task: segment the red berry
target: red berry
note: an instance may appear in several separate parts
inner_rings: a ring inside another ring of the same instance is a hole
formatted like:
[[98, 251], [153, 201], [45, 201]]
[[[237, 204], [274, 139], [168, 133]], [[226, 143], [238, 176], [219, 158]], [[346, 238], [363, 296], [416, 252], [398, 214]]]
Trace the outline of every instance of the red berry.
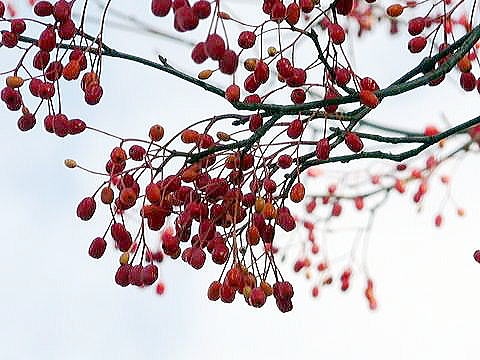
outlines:
[[165, 291], [165, 284], [163, 282], [159, 282], [156, 287], [156, 293], [159, 295], [163, 295], [163, 294]]
[[290, 198], [293, 202], [298, 203], [302, 201], [304, 199], [305, 195], [305, 186], [301, 183], [296, 183], [292, 188], [290, 192]]
[[276, 64], [276, 68], [278, 72], [282, 77], [286, 79], [292, 76], [293, 74], [293, 68], [290, 61], [286, 58], [282, 58], [278, 60]]
[[426, 127], [424, 131], [424, 136], [434, 136], [440, 133], [440, 131], [434, 126], [430, 125]]
[[351, 74], [349, 70], [345, 68], [336, 68], [335, 71], [335, 80], [338, 85], [343, 86], [344, 86], [350, 82], [351, 78]]
[[18, 43], [18, 35], [12, 32], [5, 31], [3, 32], [2, 33], [1, 44], [8, 48], [12, 48], [15, 47]]
[[119, 267], [115, 275], [115, 282], [119, 285], [123, 287], [127, 287], [130, 283], [129, 278], [130, 278], [130, 274], [132, 267], [130, 264], [124, 264]]
[[189, 31], [193, 30], [198, 26], [199, 22], [199, 18], [195, 13], [192, 8], [185, 6], [176, 10], [174, 19], [174, 23], [176, 30], [183, 32], [184, 31]]
[[419, 35], [424, 29], [426, 24], [425, 19], [422, 17], [417, 17], [410, 20], [409, 19], [408, 26], [408, 32], [413, 36]]
[[91, 219], [95, 211], [96, 207], [96, 203], [93, 197], [86, 197], [81, 201], [77, 207], [77, 216], [81, 219], [85, 221]]
[[343, 28], [338, 24], [332, 22], [328, 28], [328, 32], [329, 36], [334, 44], [339, 45], [343, 43], [345, 39], [345, 32]]
[[70, 19], [69, 19], [61, 23], [60, 23], [60, 24], [58, 28], [58, 34], [60, 38], [64, 40], [68, 40], [72, 39], [75, 35], [77, 30], [74, 22]]
[[379, 90], [379, 87], [375, 80], [369, 77], [365, 77], [360, 80], [360, 86], [361, 90], [365, 90], [374, 91]]
[[144, 285], [142, 277], [143, 267], [140, 263], [136, 265], [132, 266], [129, 273], [129, 282], [131, 285], [140, 286], [140, 287]]
[[48, 1], [40, 1], [35, 4], [34, 8], [34, 12], [37, 16], [44, 17], [49, 16], [53, 14], [53, 5]]
[[262, 101], [259, 95], [257, 94], [252, 94], [254, 95], [250, 95], [246, 96], [244, 100], [245, 104], [258, 104], [262, 102]]
[[292, 165], [293, 161], [292, 157], [289, 155], [284, 155], [286, 154], [279, 156], [278, 161], [278, 166], [283, 169], [289, 168]]
[[261, 115], [259, 114], [254, 114], [249, 116], [249, 130], [253, 132], [254, 132], [258, 129], [263, 125], [263, 119]]
[[209, 1], [203, 0], [199, 0], [194, 4], [192, 8], [195, 15], [200, 19], [205, 19], [209, 17], [211, 13], [211, 6]]
[[238, 64], [238, 57], [236, 53], [234, 51], [230, 50], [226, 50], [223, 55], [219, 61], [219, 70], [223, 73], [228, 74], [232, 74], [236, 71]]
[[460, 84], [463, 89], [468, 92], [472, 91], [476, 88], [477, 82], [477, 81], [474, 75], [470, 72], [462, 72], [460, 78]]
[[193, 247], [191, 253], [190, 264], [193, 268], [198, 269], [202, 268], [205, 262], [206, 256], [204, 250], [198, 247]]
[[256, 39], [256, 35], [251, 31], [244, 31], [242, 32], [241, 32], [238, 38], [238, 44], [241, 48], [246, 49], [252, 48], [255, 44]]
[[270, 19], [278, 23], [280, 23], [285, 19], [286, 15], [286, 8], [284, 4], [280, 1], [275, 1], [272, 7], [270, 14]]
[[141, 273], [143, 283], [148, 286], [153, 284], [158, 278], [158, 267], [154, 264], [149, 264], [142, 269], [142, 275]]
[[129, 156], [130, 156], [132, 160], [138, 161], [142, 161], [143, 160], [146, 153], [146, 151], [142, 146], [136, 145], [132, 145], [129, 150]]
[[217, 264], [222, 265], [220, 264], [225, 264], [228, 259], [229, 254], [229, 250], [228, 248], [225, 244], [221, 243], [220, 243], [213, 248], [212, 253], [212, 261]]
[[55, 19], [61, 23], [66, 21], [70, 18], [71, 14], [71, 10], [70, 3], [64, 0], [59, 0], [54, 4], [53, 11], [53, 15]]
[[24, 20], [22, 19], [12, 19], [10, 24], [11, 26], [11, 32], [16, 34], [19, 35], [23, 33], [26, 29], [26, 25]]
[[293, 26], [297, 24], [299, 20], [300, 16], [300, 7], [294, 2], [293, 2], [288, 5], [286, 12], [286, 21], [289, 25]]
[[354, 4], [353, 0], [337, 0], [336, 4], [335, 2], [335, 7], [337, 11], [338, 14], [346, 16], [347, 15], [352, 11]]
[[102, 257], [106, 249], [107, 243], [103, 238], [99, 237], [96, 237], [91, 243], [89, 248], [88, 253], [92, 258], [98, 259]]
[[300, 104], [304, 103], [306, 99], [306, 95], [304, 90], [302, 89], [293, 89], [291, 93], [291, 99], [294, 104]]
[[293, 87], [297, 87], [301, 86], [305, 84], [307, 75], [305, 70], [303, 69], [297, 68], [293, 68], [291, 77], [286, 78], [286, 82], [288, 86]]
[[225, 91], [225, 98], [230, 102], [238, 102], [240, 98], [240, 88], [239, 86], [235, 84], [230, 84]]
[[103, 88], [98, 84], [92, 84], [92, 85], [86, 88], [85, 91], [84, 99], [87, 104], [91, 105], [95, 105], [99, 103], [103, 95]]
[[326, 138], [324, 138], [318, 141], [316, 148], [316, 155], [318, 159], [322, 160], [326, 160], [329, 158], [330, 148], [329, 140]]
[[345, 135], [345, 142], [348, 148], [354, 152], [358, 153], [359, 152], [363, 149], [363, 143], [360, 137], [356, 134], [351, 132], [347, 132]]
[[35, 54], [33, 61], [33, 65], [36, 69], [41, 70], [45, 69], [48, 64], [50, 60], [50, 53], [46, 51], [41, 50]]
[[225, 43], [222, 37], [217, 34], [210, 34], [207, 38], [206, 43], [205, 41], [206, 52], [209, 57], [214, 60], [220, 60], [226, 50], [225, 45]]
[[33, 114], [29, 113], [20, 117], [17, 124], [19, 129], [22, 131], [27, 131], [31, 129], [35, 126], [36, 122], [36, 120]]
[[204, 62], [208, 57], [208, 56], [206, 52], [205, 43], [203, 42], [199, 42], [192, 50], [191, 57], [194, 62], [198, 64], [200, 64]]
[[421, 36], [418, 36], [411, 39], [408, 44], [408, 48], [410, 52], [414, 53], [418, 53], [422, 51], [425, 47], [427, 43], [427, 39], [425, 37]]
[[159, 17], [163, 17], [166, 16], [169, 12], [172, 6], [172, 0], [152, 0], [151, 5], [151, 10], [154, 15]]
[[255, 287], [251, 290], [250, 294], [249, 299], [250, 304], [254, 307], [260, 308], [261, 307], [265, 304], [266, 300], [266, 295], [264, 291], [261, 287]]
[[310, 13], [313, 9], [315, 5], [313, 1], [314, 0], [300, 0], [299, 3], [300, 9], [301, 7], [302, 12], [306, 13]]
[[40, 96], [39, 95], [39, 89], [42, 83], [42, 82], [40, 79], [34, 78], [30, 81], [29, 85], [29, 89], [32, 95], [36, 97]]
[[290, 138], [295, 139], [299, 137], [302, 134], [303, 130], [303, 125], [302, 121], [298, 118], [297, 118], [290, 123], [287, 129], [287, 134]]
[[266, 83], [269, 78], [270, 73], [269, 72], [269, 68], [267, 64], [265, 62], [261, 61], [257, 61], [254, 72], [254, 75], [256, 82], [261, 83]]
[[218, 281], [213, 281], [209, 286], [207, 295], [209, 300], [214, 301], [218, 300], [220, 297], [220, 293], [222, 286], [222, 284]]
[[53, 26], [49, 26], [44, 30], [42, 32], [39, 38], [37, 43], [39, 48], [42, 50], [49, 52], [53, 50], [56, 46], [56, 35]]
[[57, 80], [62, 76], [63, 70], [63, 66], [60, 61], [54, 61], [49, 64], [49, 65], [45, 71], [45, 77], [49, 80], [53, 82]]
[[260, 84], [255, 78], [254, 72], [246, 78], [244, 82], [244, 86], [245, 90], [251, 93], [253, 93], [259, 88]]
[[342, 207], [340, 203], [337, 201], [336, 200], [333, 204], [331, 212], [331, 215], [336, 217], [340, 216], [342, 211]]
[[480, 262], [480, 250], [476, 250], [474, 253], [473, 258], [474, 256], [475, 262], [476, 260], [479, 264]]
[[374, 92], [367, 90], [361, 90], [359, 94], [360, 103], [372, 109], [378, 106], [379, 102], [379, 100], [377, 96], [376, 96]]

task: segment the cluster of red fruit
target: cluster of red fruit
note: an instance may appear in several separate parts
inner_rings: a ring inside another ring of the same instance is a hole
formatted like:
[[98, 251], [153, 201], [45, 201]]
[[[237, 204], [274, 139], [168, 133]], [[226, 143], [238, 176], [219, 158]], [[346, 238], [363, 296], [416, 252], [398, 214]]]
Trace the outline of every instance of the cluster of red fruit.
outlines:
[[[225, 74], [233, 74], [237, 72], [240, 55], [253, 47], [258, 43], [259, 38], [261, 43], [268, 23], [275, 27], [284, 22], [290, 26], [293, 31], [300, 31], [295, 27], [300, 23], [302, 13], [305, 18], [313, 15], [317, 2], [310, 0], [304, 0], [287, 4], [279, 0], [264, 0], [262, 8], [263, 12], [270, 18], [264, 23], [260, 24], [253, 29], [241, 31], [236, 40], [241, 51], [237, 52], [227, 47], [225, 37], [216, 32], [208, 34], [205, 41], [197, 43], [192, 50], [191, 57], [195, 63], [202, 64], [209, 58], [218, 62], [218, 70]], [[267, 50], [268, 56], [264, 58], [245, 58], [244, 67], [249, 73], [244, 79], [243, 90], [250, 94], [245, 97], [243, 102], [251, 104], [264, 102], [268, 96], [276, 91], [260, 96], [257, 92], [261, 86], [269, 81], [274, 60], [278, 80], [281, 84], [279, 90], [283, 87], [282, 83], [292, 89], [290, 95], [291, 101], [295, 104], [301, 104], [306, 101], [308, 89], [318, 85], [307, 83], [307, 72], [310, 68], [295, 67], [293, 55], [288, 57], [286, 50], [279, 51], [271, 45]], [[181, 31], [193, 30], [197, 27], [199, 19], [206, 19], [213, 13], [211, 27], [216, 28], [219, 21], [225, 26], [225, 22], [232, 19], [230, 15], [220, 10], [220, 2], [216, 3], [213, 12], [208, 1], [197, 1], [191, 6], [187, 0], [152, 0], [152, 11], [154, 15], [164, 17], [172, 10], [174, 14], [174, 26], [176, 30]], [[353, 75], [357, 77], [349, 66], [340, 66], [336, 55], [331, 59], [333, 70], [324, 67], [324, 75], [327, 80], [324, 84], [326, 100], [341, 97], [341, 93], [334, 86], [345, 87], [350, 81]], [[321, 24], [327, 31], [332, 45], [341, 45], [346, 37], [346, 32], [334, 16], [335, 22], [326, 17], [322, 18]], [[371, 88], [360, 85], [360, 100], [362, 104], [372, 108], [377, 106], [379, 101], [374, 93], [379, 87]], [[353, 0], [343, 0], [335, 2], [333, 10], [337, 15], [349, 16], [357, 5]], [[226, 88], [225, 97], [231, 102], [239, 102], [241, 97], [241, 87], [234, 83]], [[199, 78], [206, 81], [216, 70], [205, 69], [198, 74]], [[330, 105], [325, 107], [326, 112], [335, 112], [338, 106]], [[297, 46], [295, 40], [284, 49]], [[357, 78], [354, 83], [357, 87]]]
[[[24, 50], [22, 57], [10, 76], [6, 77], [6, 87], [1, 90], [1, 99], [11, 111], [22, 110], [22, 115], [18, 121], [19, 130], [26, 131], [32, 129], [36, 123], [36, 116], [42, 105], [48, 106], [48, 114], [44, 119], [44, 126], [47, 131], [63, 137], [69, 134], [77, 134], [85, 130], [86, 124], [80, 119], [68, 120], [67, 116], [61, 113], [55, 113], [55, 107], [52, 100], [56, 94], [56, 87], [61, 79], [69, 81], [78, 79], [82, 71], [87, 70], [87, 59], [82, 48], [73, 46], [68, 53], [53, 52], [65, 41], [72, 40], [77, 34], [77, 29], [71, 17], [71, 8], [73, 4], [64, 0], [60, 0], [54, 3], [47, 1], [38, 1], [33, 8], [34, 13], [40, 17], [53, 17], [53, 24], [44, 24], [36, 42]], [[86, 103], [93, 105], [98, 103], [102, 97], [103, 91], [97, 74], [92, 71], [84, 74], [81, 81], [81, 85]], [[27, 19], [10, 19], [10, 30], [2, 31], [1, 44], [7, 48], [13, 48], [17, 46], [21, 36], [27, 29]], [[22, 88], [27, 84], [30, 95], [41, 100], [32, 114], [25, 103]], [[33, 71], [29, 70], [26, 77], [19, 76], [19, 71], [28, 67], [41, 72], [36, 76], [32, 75]], [[0, 1], [0, 17], [4, 16], [5, 5]], [[30, 66], [25, 62], [28, 54], [32, 55]]]
[[[430, 37], [433, 47], [440, 29], [444, 35], [438, 41], [438, 51], [441, 52], [447, 49], [450, 44], [446, 41], [447, 37], [453, 34], [454, 26], [458, 26], [467, 32], [472, 30], [472, 25], [468, 16], [464, 13], [455, 16], [454, 12], [456, 5], [452, 10], [445, 13], [443, 2], [438, 2], [429, 9], [427, 15], [411, 18], [408, 22], [408, 32], [412, 37], [408, 43], [408, 48], [411, 53], [421, 53], [426, 47]], [[472, 51], [459, 60], [457, 64], [457, 69], [461, 72], [460, 79], [460, 85], [466, 92], [471, 91], [477, 88], [480, 94], [480, 78], [477, 79], [472, 72], [472, 62], [477, 59], [477, 50], [480, 44], [476, 44]], [[406, 6], [398, 4], [394, 4], [388, 7], [386, 12], [390, 17], [395, 18], [400, 17], [406, 8], [414, 8], [422, 4], [415, 2], [408, 2]], [[445, 78], [444, 74], [438, 78], [431, 81], [429, 85], [434, 86], [440, 84]], [[449, 59], [449, 56], [445, 56], [438, 61], [437, 65], [441, 65]], [[421, 35], [427, 30], [433, 26], [435, 29], [425, 36]], [[452, 5], [452, 0], [445, 1], [445, 5]]]
[[[166, 176], [160, 180], [154, 180], [152, 163], [158, 155], [136, 143], [126, 151], [121, 146], [113, 148], [105, 168], [109, 178], [101, 187], [100, 196], [101, 202], [112, 209], [112, 218], [109, 225], [110, 232], [116, 248], [122, 252], [115, 280], [121, 286], [133, 285], [142, 286], [152, 285], [156, 280], [158, 271], [154, 261], [163, 258], [163, 254], [174, 259], [180, 258], [195, 269], [203, 268], [209, 252], [213, 263], [226, 267], [230, 264], [223, 283], [213, 282], [208, 292], [209, 299], [233, 302], [236, 292], [243, 294], [248, 303], [255, 307], [261, 307], [272, 293], [281, 312], [292, 310], [293, 290], [290, 283], [277, 280], [281, 276], [273, 258], [274, 249], [273, 242], [277, 226], [288, 232], [295, 228], [295, 221], [288, 208], [280, 204], [280, 200], [274, 196], [278, 184], [270, 178], [257, 179], [253, 154], [234, 152], [222, 156], [210, 155], [195, 163], [183, 166], [177, 174]], [[186, 128], [180, 136], [182, 143], [193, 145], [193, 149], [208, 149], [217, 145], [210, 135]], [[141, 223], [137, 237], [133, 238], [123, 221], [123, 213], [135, 207], [138, 202], [140, 206]], [[86, 221], [91, 219], [97, 209], [95, 195], [84, 199], [77, 206], [77, 217]], [[147, 244], [144, 232], [145, 224], [152, 231], [161, 231], [161, 252], [152, 252]], [[89, 253], [93, 258], [99, 258], [104, 254], [107, 244], [104, 237], [97, 237], [91, 243]], [[151, 128], [149, 149], [163, 138], [164, 130], [159, 124]], [[305, 190], [299, 187], [300, 183], [291, 189], [291, 198], [297, 202], [302, 200]], [[227, 176], [212, 176], [219, 165], [230, 172]], [[253, 176], [249, 184], [250, 192], [244, 193], [245, 178]], [[165, 230], [166, 223], [173, 219], [174, 231]], [[276, 280], [272, 287], [266, 278], [272, 274]], [[128, 160], [136, 163], [132, 169], [125, 170]], [[151, 180], [144, 187], [141, 181], [143, 175]], [[122, 222], [117, 222], [116, 216], [121, 215]], [[256, 261], [263, 256], [266, 261]], [[143, 261], [148, 261], [148, 265], [143, 267]], [[133, 265], [136, 257], [138, 264]]]

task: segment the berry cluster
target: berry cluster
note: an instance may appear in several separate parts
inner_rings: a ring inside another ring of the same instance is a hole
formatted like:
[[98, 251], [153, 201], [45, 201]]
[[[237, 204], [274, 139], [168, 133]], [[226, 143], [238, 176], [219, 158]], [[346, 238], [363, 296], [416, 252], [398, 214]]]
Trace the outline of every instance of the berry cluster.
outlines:
[[[385, 200], [392, 190], [404, 193], [408, 183], [419, 182], [413, 200], [417, 205], [423, 201], [432, 175], [441, 163], [479, 143], [479, 117], [441, 132], [431, 125], [420, 133], [411, 134], [394, 128], [378, 128], [398, 136], [360, 132], [366, 116], [381, 104], [383, 98], [400, 94], [425, 85], [438, 85], [455, 66], [460, 72], [460, 85], [467, 92], [480, 87], [472, 69], [479, 67], [477, 52], [480, 29], [458, 6], [464, 1], [442, 0], [430, 6], [428, 2], [410, 2], [383, 7], [373, 1], [339, 0], [326, 4], [313, 0], [288, 1], [265, 0], [257, 4], [258, 14], [238, 17], [224, 11], [223, 1], [151, 0], [151, 12], [157, 17], [173, 17], [173, 29], [180, 33], [208, 28], [197, 40], [191, 51], [191, 60], [202, 67], [196, 78], [177, 69], [161, 56], [159, 63], [111, 49], [104, 42], [104, 27], [110, 4], [105, 7], [97, 36], [84, 32], [84, 22], [89, 10], [88, 1], [84, 1], [80, 20], [72, 17], [75, 1], [38, 1], [33, 6], [34, 18], [6, 18], [7, 5], [0, 0], [1, 46], [21, 54], [15, 67], [4, 72], [6, 86], [1, 91], [1, 99], [9, 111], [21, 111], [17, 126], [23, 131], [33, 129], [39, 114], [44, 113], [44, 129], [62, 138], [88, 130], [120, 140], [106, 160], [105, 171], [92, 171], [68, 159], [64, 165], [102, 175], [104, 179], [96, 191], [77, 205], [77, 216], [86, 222], [95, 215], [99, 199], [109, 217], [104, 235], [93, 238], [88, 251], [91, 258], [100, 259], [104, 254], [109, 240], [121, 253], [114, 281], [121, 286], [155, 286], [158, 294], [164, 293], [164, 284], [159, 279], [159, 265], [165, 257], [182, 260], [194, 269], [202, 269], [208, 261], [223, 268], [218, 279], [212, 282], [207, 293], [209, 299], [231, 303], [239, 293], [251, 307], [262, 307], [272, 294], [280, 311], [292, 311], [293, 287], [283, 276], [277, 263], [289, 247], [281, 245], [282, 233], [308, 232], [301, 255], [294, 260], [294, 271], [307, 273], [315, 262], [318, 275], [311, 295], [319, 296], [320, 287], [334, 283], [333, 264], [316, 241], [315, 231], [332, 219], [342, 216], [345, 202], [351, 202], [358, 211], [369, 210], [372, 218], [382, 201], [371, 203], [369, 199], [383, 193]], [[228, 100], [234, 108], [248, 113], [225, 114], [200, 121], [167, 139], [162, 125], [151, 126], [147, 139], [123, 138], [86, 125], [85, 121], [66, 115], [61, 102], [61, 86], [66, 82], [78, 81], [83, 101], [90, 105], [97, 105], [104, 94], [101, 80], [102, 60], [104, 56], [126, 59], [166, 72]], [[412, 37], [407, 46], [411, 53], [421, 53], [430, 43], [430, 54], [417, 66], [383, 89], [374, 78], [355, 71], [345, 45], [386, 20], [392, 33], [398, 32], [402, 18], [409, 14], [407, 30]], [[394, 160], [401, 163], [385, 174], [370, 174], [362, 184], [375, 187], [364, 192], [357, 183], [350, 194], [341, 194], [338, 189], [350, 189], [339, 181], [329, 185], [325, 194], [308, 193], [315, 169], [328, 163], [344, 163], [362, 158]], [[443, 156], [427, 155], [424, 165], [410, 169], [404, 161], [437, 144], [440, 155], [448, 135], [464, 139], [467, 128], [470, 136], [461, 146]], [[349, 290], [352, 274], [360, 272], [352, 261], [340, 265], [341, 291]], [[377, 306], [371, 276], [363, 269], [366, 280], [365, 295], [372, 310]], [[395, 154], [381, 150], [386, 143], [393, 148], [412, 143], [421, 145]], [[224, 74], [224, 86], [218, 88], [207, 81], [218, 72]], [[434, 224], [441, 227], [443, 220], [440, 210]], [[370, 220], [363, 230], [365, 240], [371, 228]], [[449, 185], [449, 179], [442, 176], [442, 183]], [[157, 234], [154, 244], [148, 237]], [[305, 202], [304, 209], [294, 205]]]

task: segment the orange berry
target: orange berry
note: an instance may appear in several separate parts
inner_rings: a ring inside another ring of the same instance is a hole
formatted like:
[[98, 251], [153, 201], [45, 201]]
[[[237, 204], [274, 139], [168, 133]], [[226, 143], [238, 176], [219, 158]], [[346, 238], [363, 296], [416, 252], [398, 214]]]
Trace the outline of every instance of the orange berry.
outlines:
[[22, 86], [24, 82], [23, 78], [22, 78], [18, 76], [8, 76], [6, 79], [6, 85], [11, 88], [18, 88]]
[[247, 231], [247, 242], [248, 244], [253, 246], [258, 244], [260, 239], [260, 233], [257, 227], [253, 225], [249, 227]]
[[464, 56], [457, 62], [457, 66], [460, 71], [464, 73], [467, 73], [471, 71], [472, 67], [471, 61], [469, 60], [467, 56]]
[[265, 218], [265, 219], [269, 220], [270, 219], [274, 219], [276, 216], [276, 210], [274, 205], [270, 202], [267, 202], [269, 203], [266, 203], [263, 209], [263, 214]]
[[297, 203], [302, 201], [304, 199], [305, 195], [305, 188], [303, 184], [301, 183], [296, 183], [291, 189], [290, 194], [290, 198], [293, 202]]
[[379, 102], [379, 100], [375, 94], [374, 92], [367, 90], [361, 90], [359, 94], [360, 103], [372, 109], [378, 106]]
[[255, 210], [257, 213], [261, 213], [263, 210], [265, 206], [265, 201], [262, 197], [258, 197], [255, 202]]
[[213, 71], [212, 70], [206, 69], [207, 70], [203, 70], [198, 74], [198, 78], [202, 80], [205, 80], [209, 78], [213, 73]]
[[151, 127], [149, 131], [149, 136], [152, 141], [159, 141], [163, 138], [164, 134], [164, 128], [160, 125], [156, 124]]
[[62, 73], [64, 78], [67, 80], [73, 80], [78, 78], [81, 70], [79, 61], [75, 60], [70, 60], [65, 66]]
[[137, 199], [137, 195], [134, 189], [130, 188], [124, 188], [120, 193], [120, 202], [123, 204], [127, 206], [133, 206], [135, 203]]
[[99, 80], [98, 75], [94, 72], [87, 72], [89, 73], [85, 73], [82, 78], [81, 85], [82, 90], [84, 91], [93, 85], [97, 85], [99, 84]]
[[104, 187], [101, 192], [101, 199], [102, 203], [106, 204], [110, 204], [113, 202], [114, 194], [113, 190], [108, 186], [106, 187]]
[[253, 58], [249, 58], [244, 61], [244, 66], [247, 71], [254, 71], [256, 67], [256, 65], [258, 61], [258, 59]]
[[389, 6], [386, 11], [387, 15], [388, 15], [391, 17], [396, 17], [400, 16], [403, 12], [404, 7], [402, 5], [398, 4], [394, 4], [390, 6]]
[[196, 131], [191, 129], [187, 129], [182, 132], [181, 137], [182, 142], [186, 143], [187, 144], [192, 143], [196, 143], [199, 137], [199, 133]]

